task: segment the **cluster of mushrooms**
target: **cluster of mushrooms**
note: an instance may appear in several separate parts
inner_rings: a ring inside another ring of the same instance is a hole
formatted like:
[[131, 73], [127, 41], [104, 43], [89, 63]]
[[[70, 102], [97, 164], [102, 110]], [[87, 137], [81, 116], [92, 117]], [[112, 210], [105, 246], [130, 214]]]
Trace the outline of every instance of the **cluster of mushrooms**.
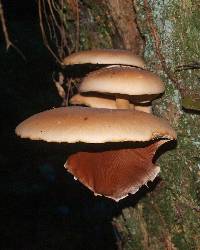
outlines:
[[165, 143], [176, 139], [176, 134], [167, 121], [152, 114], [151, 104], [154, 99], [159, 97], [164, 91], [164, 84], [157, 75], [145, 69], [145, 64], [142, 58], [124, 50], [92, 50], [88, 51], [83, 51], [72, 54], [63, 60], [64, 66], [73, 65], [94, 64], [99, 65], [99, 69], [91, 72], [82, 79], [79, 88], [79, 93], [73, 96], [70, 100], [71, 106], [56, 108], [33, 115], [18, 125], [16, 129], [16, 134], [23, 138], [29, 138], [33, 140], [42, 140], [51, 142], [83, 144], [83, 150], [71, 154], [64, 165], [67, 170], [71, 174], [96, 195], [102, 195], [118, 201], [130, 194], [135, 194], [142, 185], [147, 185], [148, 181], [153, 181], [158, 174], [160, 170], [159, 166], [155, 165], [155, 154], [159, 147]]

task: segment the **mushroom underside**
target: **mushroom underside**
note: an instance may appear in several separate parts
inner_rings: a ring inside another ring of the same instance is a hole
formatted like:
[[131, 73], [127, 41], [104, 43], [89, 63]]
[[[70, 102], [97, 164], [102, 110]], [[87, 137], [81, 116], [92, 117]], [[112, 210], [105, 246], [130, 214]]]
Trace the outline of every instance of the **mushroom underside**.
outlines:
[[65, 165], [65, 168], [84, 185], [94, 192], [95, 195], [102, 195], [111, 198], [116, 201], [122, 199], [128, 195], [136, 193], [141, 186], [147, 184], [148, 181], [153, 181], [161, 169], [152, 162], [156, 151], [160, 145], [166, 142], [166, 140], [161, 140], [152, 143], [144, 147], [130, 148], [109, 150], [101, 152], [79, 152], [71, 155]]
[[101, 95], [95, 94], [95, 95], [75, 94], [70, 100], [70, 104], [75, 105], [83, 105], [95, 108], [99, 108], [116, 109], [128, 109], [137, 110], [149, 113], [152, 113], [152, 106], [151, 101], [139, 101], [138, 97], [134, 98], [138, 101], [132, 101], [132, 102], [127, 98], [123, 98], [119, 97], [115, 99], [112, 97], [108, 95]]

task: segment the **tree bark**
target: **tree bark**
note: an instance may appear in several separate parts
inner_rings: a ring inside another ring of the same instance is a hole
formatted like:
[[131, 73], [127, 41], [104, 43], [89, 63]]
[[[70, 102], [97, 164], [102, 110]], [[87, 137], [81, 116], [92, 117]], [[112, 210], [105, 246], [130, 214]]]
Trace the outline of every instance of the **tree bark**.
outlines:
[[121, 38], [123, 45], [124, 48], [128, 50], [132, 50], [134, 54], [142, 54], [143, 52], [144, 44], [144, 40], [143, 40], [138, 27], [137, 22], [135, 8], [133, 4], [132, 0], [122, 1], [124, 0], [111, 0], [109, 1], [105, 1], [105, 4], [109, 10], [109, 14], [111, 15], [113, 22]]
[[[135, 1], [135, 5], [130, 1], [115, 0], [103, 1], [97, 1], [84, 0], [79, 2], [79, 36], [80, 49], [103, 48], [123, 48], [132, 50], [136, 54], [144, 54], [149, 69], [158, 74], [164, 80], [166, 87], [165, 95], [159, 100], [153, 103], [153, 109], [155, 113], [168, 119], [177, 132], [178, 136], [177, 147], [160, 156], [159, 163], [161, 168], [160, 179], [137, 201], [132, 197], [118, 217], [113, 218], [113, 226], [120, 236], [117, 240], [119, 249], [182, 249], [199, 249], [200, 243], [200, 235], [199, 231], [200, 225], [199, 217], [200, 209], [199, 204], [200, 184], [200, 160], [199, 156], [200, 144], [200, 118], [199, 113], [190, 113], [182, 109], [181, 103], [183, 96], [196, 94], [200, 92], [200, 70], [178, 70], [177, 66], [194, 63], [199, 60], [200, 42], [199, 14], [200, 6], [197, 0], [193, 1], [175, 1], [171, 2], [155, 1], [151, 3], [147, 1]], [[144, 36], [147, 44], [144, 49]], [[67, 1], [70, 8], [69, 3], [75, 1]], [[78, 37], [72, 36], [72, 40]]]

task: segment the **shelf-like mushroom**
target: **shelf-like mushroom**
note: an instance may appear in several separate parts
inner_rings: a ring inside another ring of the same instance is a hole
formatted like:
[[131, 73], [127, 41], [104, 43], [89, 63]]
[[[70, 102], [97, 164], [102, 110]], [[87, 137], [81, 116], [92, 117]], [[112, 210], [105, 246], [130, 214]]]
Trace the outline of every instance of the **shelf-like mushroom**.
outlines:
[[165, 88], [163, 83], [159, 77], [153, 73], [149, 71], [131, 67], [127, 66], [113, 66], [111, 67], [103, 68], [92, 72], [87, 75], [83, 80], [80, 85], [79, 89], [80, 93], [92, 93], [94, 97], [96, 93], [105, 94], [116, 97], [116, 104], [117, 108], [122, 109], [127, 109], [131, 108], [130, 102], [136, 103], [136, 109], [141, 107], [145, 107], [147, 112], [150, 112], [151, 108], [151, 101], [158, 97], [163, 93]]
[[130, 51], [126, 50], [110, 49], [92, 49], [94, 50], [89, 50], [81, 51], [74, 53], [64, 58], [63, 63], [63, 64], [67, 66], [67, 65], [88, 64], [111, 65], [128, 65], [143, 68], [145, 67], [145, 63], [143, 59], [139, 56], [134, 54]]
[[29, 138], [33, 140], [43, 140], [49, 142], [54, 142], [77, 143], [83, 142], [85, 146], [90, 144], [90, 150], [86, 147], [85, 151], [73, 153], [68, 159], [64, 167], [82, 183], [96, 194], [105, 196], [113, 199], [117, 201], [125, 197], [130, 193], [134, 194], [141, 186], [154, 179], [161, 169], [153, 163], [153, 159], [155, 153], [160, 146], [168, 141], [176, 139], [176, 133], [170, 126], [168, 122], [151, 114], [137, 111], [125, 110], [102, 109], [77, 107], [69, 107], [67, 108], [57, 108], [34, 115], [27, 119], [17, 126], [15, 133], [23, 138]]
[[[79, 94], [76, 94], [70, 98], [69, 103], [72, 105], [82, 105], [94, 108], [102, 108], [113, 109], [117, 109], [117, 104], [115, 100], [107, 98], [109, 97], [107, 96], [102, 97], [92, 96], [87, 96]], [[130, 103], [128, 109], [134, 109], [140, 111], [146, 112], [148, 113], [152, 113], [152, 111], [151, 102], [142, 102], [137, 105]]]

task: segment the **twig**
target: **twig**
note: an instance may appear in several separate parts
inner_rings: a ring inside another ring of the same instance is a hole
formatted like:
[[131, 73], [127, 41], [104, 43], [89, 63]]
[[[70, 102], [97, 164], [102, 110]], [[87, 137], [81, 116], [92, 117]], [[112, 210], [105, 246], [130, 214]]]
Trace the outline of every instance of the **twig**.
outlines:
[[[68, 27], [66, 21], [66, 14], [64, 10], [65, 8], [64, 0], [56, 0], [58, 1], [50, 0], [38, 0], [38, 6], [40, 25], [41, 30], [44, 43], [47, 48], [51, 53], [56, 60], [62, 65], [62, 58], [67, 54], [71, 54], [69, 53], [77, 47], [79, 47], [79, 13], [76, 14], [78, 22], [77, 25], [76, 38], [77, 36], [78, 44], [76, 40], [76, 42], [71, 41], [71, 38], [67, 36]], [[54, 46], [51, 46], [49, 40], [53, 42]], [[46, 24], [47, 26], [47, 31], [46, 28]], [[74, 48], [70, 47], [74, 46]]]
[[6, 45], [6, 50], [7, 50], [11, 47], [12, 47], [19, 53], [22, 58], [26, 61], [26, 58], [19, 48], [17, 47], [11, 42], [7, 28], [6, 22], [5, 19], [4, 12], [3, 8], [2, 1], [0, 0], [0, 19], [1, 23], [4, 36]]
[[47, 1], [51, 15], [53, 19], [55, 25], [58, 29], [59, 31], [60, 29], [60, 27], [58, 21], [57, 21], [55, 16], [54, 13], [52, 6], [54, 7], [55, 9], [55, 5], [52, 5], [51, 2], [52, 1], [47, 0]]
[[44, 8], [43, 9], [45, 19], [47, 24], [49, 35], [52, 40], [53, 37], [53, 33], [52, 28], [49, 22], [48, 21], [48, 17], [46, 7], [47, 6], [43, 3]]
[[80, 22], [79, 9], [79, 5], [78, 0], [76, 0], [76, 53], [79, 49], [79, 45], [80, 31]]
[[58, 63], [62, 64], [62, 62], [60, 60], [53, 51], [50, 46], [49, 46], [47, 37], [45, 31], [43, 24], [42, 11], [42, 5], [41, 0], [38, 0], [38, 5], [39, 17], [39, 21], [41, 30], [44, 43], [47, 48], [56, 60]]
[[181, 65], [177, 66], [177, 67], [175, 71], [176, 72], [186, 70], [191, 70], [200, 69], [200, 63], [191, 63], [193, 64]]

